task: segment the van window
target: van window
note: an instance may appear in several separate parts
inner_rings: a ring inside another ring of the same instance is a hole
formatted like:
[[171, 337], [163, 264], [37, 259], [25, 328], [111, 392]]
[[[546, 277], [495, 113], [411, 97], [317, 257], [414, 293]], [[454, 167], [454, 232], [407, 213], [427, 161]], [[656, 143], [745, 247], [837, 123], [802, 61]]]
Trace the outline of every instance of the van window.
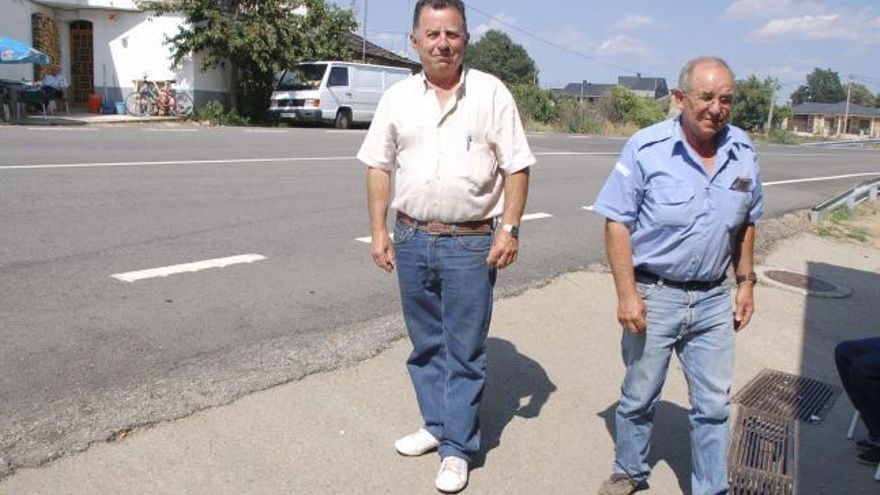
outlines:
[[311, 90], [318, 89], [323, 78], [327, 68], [327, 64], [302, 64], [285, 71], [278, 79], [277, 90], [282, 91]]
[[332, 67], [331, 70], [328, 82], [328, 87], [349, 86], [349, 75], [347, 67]]

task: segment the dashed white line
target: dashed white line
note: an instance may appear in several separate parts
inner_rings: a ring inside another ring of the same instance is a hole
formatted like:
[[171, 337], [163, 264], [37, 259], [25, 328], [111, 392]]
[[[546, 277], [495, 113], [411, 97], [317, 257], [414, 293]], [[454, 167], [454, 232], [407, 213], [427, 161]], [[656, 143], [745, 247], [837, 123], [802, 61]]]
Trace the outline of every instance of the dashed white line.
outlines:
[[69, 132], [73, 131], [80, 132], [84, 131], [89, 132], [94, 132], [98, 130], [98, 129], [90, 127], [84, 127], [62, 126], [50, 126], [46, 127], [27, 127], [24, 129], [32, 131], [40, 131]]
[[875, 172], [873, 173], [860, 173], [832, 176], [807, 178], [787, 180], [766, 182], [761, 185], [765, 187], [778, 185], [826, 181], [835, 180], [858, 177], [876, 176], [880, 175], [880, 172]]
[[124, 282], [135, 282], [140, 280], [158, 277], [165, 277], [176, 274], [194, 272], [214, 268], [219, 268], [244, 263], [250, 263], [267, 259], [264, 256], [256, 254], [249, 254], [201, 261], [157, 268], [116, 274], [110, 276]]
[[528, 214], [524, 215], [521, 217], [521, 221], [537, 220], [540, 219], [551, 218], [553, 215], [547, 213], [539, 212], [541, 213]]
[[[358, 242], [360, 242], [369, 244], [372, 242], [372, 238], [373, 237], [369, 236], [367, 237], [363, 237], [354, 239]], [[393, 241], [394, 235], [395, 234], [391, 233], [390, 232], [389, 236]]]
[[587, 206], [583, 206], [582, 209], [588, 211], [594, 211], [594, 205], [585, 205]]
[[78, 168], [101, 167], [157, 166], [162, 165], [187, 165], [257, 163], [301, 162], [318, 161], [328, 161], [355, 160], [354, 156], [348, 156], [342, 157], [338, 156], [336, 157], [298, 157], [235, 159], [200, 160], [163, 161], [141, 162], [109, 162], [57, 164], [41, 164], [0, 166], [0, 170], [35, 169]]
[[144, 131], [151, 132], [198, 132], [198, 129], [191, 129], [163, 128], [148, 128]]

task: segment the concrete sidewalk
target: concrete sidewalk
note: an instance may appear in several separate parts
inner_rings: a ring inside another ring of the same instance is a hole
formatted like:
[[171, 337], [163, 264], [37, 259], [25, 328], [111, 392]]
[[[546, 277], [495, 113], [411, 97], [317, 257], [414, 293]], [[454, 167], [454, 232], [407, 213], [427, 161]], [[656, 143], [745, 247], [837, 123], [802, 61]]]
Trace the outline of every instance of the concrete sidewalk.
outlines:
[[126, 124], [147, 122], [160, 123], [169, 123], [184, 122], [183, 118], [172, 116], [150, 116], [138, 117], [127, 114], [96, 114], [74, 110], [67, 114], [64, 110], [57, 111], [52, 115], [48, 115], [44, 118], [41, 113], [32, 113], [22, 116], [19, 120], [12, 122], [4, 122], [0, 119], [0, 124], [24, 126], [72, 126]]
[[[404, 339], [376, 357], [349, 368], [315, 375], [245, 397], [233, 403], [151, 428], [136, 430], [117, 442], [93, 445], [89, 450], [36, 469], [22, 469], [0, 483], [0, 494], [251, 494], [301, 493], [306, 494], [431, 494], [439, 458], [432, 454], [413, 459], [399, 457], [392, 448], [393, 440], [419, 426], [417, 409], [404, 363], [410, 345]], [[607, 273], [584, 273], [564, 275], [543, 287], [497, 302], [489, 344], [489, 383], [484, 397], [483, 436], [485, 458], [472, 472], [468, 494], [591, 494], [609, 473], [613, 450], [611, 428], [622, 372], [612, 279]], [[877, 334], [880, 323], [880, 215], [874, 215], [860, 227], [874, 237], [874, 245], [802, 234], [779, 243], [764, 260], [764, 265], [810, 273], [851, 287], [854, 293], [845, 299], [817, 298], [759, 283], [757, 290], [758, 312], [751, 326], [739, 335], [735, 391], [766, 366], [838, 384], [831, 352], [839, 340]], [[880, 492], [880, 484], [872, 481], [873, 468], [855, 463], [855, 448], [843, 437], [853, 410], [845, 396], [839, 397], [824, 423], [801, 425], [800, 494], [863, 494]], [[686, 387], [678, 361], [673, 362], [657, 417], [652, 462], [654, 469], [648, 494], [689, 493], [689, 454]]]

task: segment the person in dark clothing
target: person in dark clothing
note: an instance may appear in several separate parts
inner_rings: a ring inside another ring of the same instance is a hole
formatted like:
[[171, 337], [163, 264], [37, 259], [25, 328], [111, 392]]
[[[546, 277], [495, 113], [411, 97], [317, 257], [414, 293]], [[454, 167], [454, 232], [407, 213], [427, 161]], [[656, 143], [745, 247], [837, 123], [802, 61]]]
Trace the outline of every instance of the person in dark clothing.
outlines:
[[859, 451], [858, 461], [865, 464], [876, 465], [880, 462], [880, 336], [866, 339], [843, 341], [835, 349], [835, 363], [844, 388], [853, 405], [860, 415], [868, 431], [868, 437], [856, 442]]

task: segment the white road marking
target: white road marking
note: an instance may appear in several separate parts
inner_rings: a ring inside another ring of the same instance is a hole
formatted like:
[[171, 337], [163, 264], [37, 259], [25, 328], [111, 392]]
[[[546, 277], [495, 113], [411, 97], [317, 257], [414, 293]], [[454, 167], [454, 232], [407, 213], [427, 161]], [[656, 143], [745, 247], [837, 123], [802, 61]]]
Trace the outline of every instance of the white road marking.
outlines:
[[151, 132], [198, 132], [198, 129], [188, 129], [168, 128], [148, 128], [144, 131]]
[[345, 156], [343, 157], [296, 157], [237, 159], [203, 160], [163, 161], [141, 162], [110, 162], [55, 164], [41, 164], [0, 166], [0, 170], [35, 169], [76, 168], [103, 167], [157, 166], [158, 165], [186, 165], [219, 164], [256, 163], [304, 162], [313, 161], [327, 161], [352, 160], [356, 158], [352, 156]]
[[256, 254], [248, 254], [222, 258], [214, 259], [144, 270], [123, 273], [111, 275], [115, 279], [130, 283], [140, 280], [158, 277], [165, 277], [176, 274], [201, 271], [206, 269], [226, 267], [237, 264], [246, 263], [250, 263], [267, 259], [264, 256]]
[[45, 127], [26, 127], [25, 130], [36, 131], [81, 131], [94, 132], [98, 130], [98, 129], [90, 127], [61, 126], [60, 126], [49, 126]]
[[344, 130], [340, 129], [336, 129], [334, 130], [329, 130], [325, 131], [326, 133], [335, 134], [356, 133], [364, 133], [368, 131], [365, 129], [362, 130], [358, 129], [352, 129]]
[[571, 139], [588, 139], [592, 138], [592, 136], [584, 135], [569, 135], [568, 138]]
[[245, 129], [244, 132], [247, 133], [288, 133], [292, 131], [276, 129]]
[[588, 211], [594, 211], [594, 205], [586, 205], [588, 206], [583, 206], [582, 209]]
[[619, 156], [620, 152], [537, 152], [532, 154], [536, 156]]
[[528, 214], [524, 215], [521, 217], [521, 221], [537, 220], [540, 219], [551, 218], [553, 215], [547, 213], [539, 212], [541, 213]]
[[832, 176], [807, 178], [787, 180], [766, 182], [762, 184], [764, 187], [778, 185], [826, 181], [835, 180], [858, 177], [875, 176], [880, 175], [880, 172], [875, 172], [873, 173], [860, 173]]
[[[369, 236], [367, 237], [363, 237], [355, 239], [358, 243], [359, 242], [370, 244], [372, 243], [372, 238], [373, 237]], [[389, 233], [389, 236], [393, 241], [394, 235], [393, 233]]]

